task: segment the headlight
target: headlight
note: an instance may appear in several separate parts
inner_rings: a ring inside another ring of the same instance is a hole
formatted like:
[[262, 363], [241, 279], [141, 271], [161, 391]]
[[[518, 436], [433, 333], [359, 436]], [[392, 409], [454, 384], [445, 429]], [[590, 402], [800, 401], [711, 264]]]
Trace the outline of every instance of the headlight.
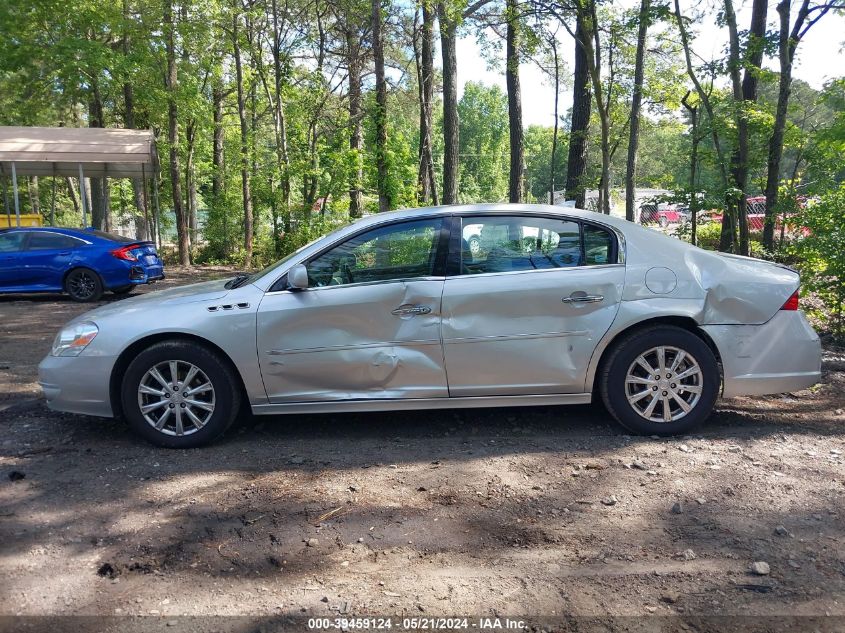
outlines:
[[98, 333], [98, 326], [92, 322], [82, 322], [67, 326], [60, 331], [54, 340], [51, 353], [52, 356], [78, 356], [94, 339]]

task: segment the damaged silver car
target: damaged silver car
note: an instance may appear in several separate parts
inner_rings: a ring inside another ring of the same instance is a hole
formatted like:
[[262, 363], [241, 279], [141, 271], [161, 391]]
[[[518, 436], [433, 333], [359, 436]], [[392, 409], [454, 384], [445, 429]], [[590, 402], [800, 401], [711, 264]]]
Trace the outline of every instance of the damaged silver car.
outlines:
[[601, 399], [620, 424], [635, 433], [667, 435], [687, 432], [707, 419], [718, 397], [788, 392], [811, 386], [820, 379], [820, 341], [798, 308], [799, 275], [793, 270], [763, 261], [708, 252], [621, 219], [572, 209], [537, 205], [472, 205], [409, 210], [366, 217], [303, 248], [261, 272], [150, 293], [98, 308], [68, 323], [57, 336], [51, 354], [40, 364], [40, 381], [48, 403], [53, 409], [97, 416], [123, 416], [136, 431], [154, 443], [170, 447], [195, 447], [219, 437], [236, 419], [243, 403], [261, 414], [573, 404]]

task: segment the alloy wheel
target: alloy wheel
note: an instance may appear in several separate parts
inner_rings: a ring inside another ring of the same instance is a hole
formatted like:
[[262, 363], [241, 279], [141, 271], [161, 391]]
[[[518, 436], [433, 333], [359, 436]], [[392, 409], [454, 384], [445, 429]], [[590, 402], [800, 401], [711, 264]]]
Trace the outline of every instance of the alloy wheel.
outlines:
[[190, 435], [200, 430], [209, 420], [215, 411], [215, 391], [213, 385], [205, 373], [194, 364], [180, 360], [169, 360], [154, 365], [143, 376], [137, 389], [138, 403], [141, 413], [148, 424], [163, 434], [177, 436]]
[[638, 415], [651, 422], [664, 423], [674, 422], [688, 415], [697, 405], [701, 397], [703, 386], [703, 375], [699, 364], [691, 354], [677, 347], [667, 346], [656, 346], [639, 355], [631, 364], [627, 371], [625, 379], [625, 394], [629, 404]]

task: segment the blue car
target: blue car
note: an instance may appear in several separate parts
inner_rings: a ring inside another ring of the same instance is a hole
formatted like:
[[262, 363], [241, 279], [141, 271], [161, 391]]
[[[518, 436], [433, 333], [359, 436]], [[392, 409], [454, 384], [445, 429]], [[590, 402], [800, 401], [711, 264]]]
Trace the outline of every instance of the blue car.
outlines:
[[130, 293], [137, 285], [151, 283], [164, 277], [163, 264], [152, 242], [135, 240], [91, 229], [84, 230], [52, 227], [36, 228], [22, 228], [0, 229], [0, 293], [65, 292], [75, 301], [86, 302], [98, 300], [106, 290], [119, 294]]

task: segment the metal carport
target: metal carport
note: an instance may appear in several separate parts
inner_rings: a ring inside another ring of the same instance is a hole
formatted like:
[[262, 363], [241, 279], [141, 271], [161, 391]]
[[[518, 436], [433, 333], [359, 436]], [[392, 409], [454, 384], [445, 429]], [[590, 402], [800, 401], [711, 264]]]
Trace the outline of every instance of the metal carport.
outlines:
[[[87, 225], [87, 207], [85, 187], [85, 178], [125, 178], [146, 180], [152, 174], [155, 157], [154, 135], [150, 130], [95, 128], [37, 127], [0, 126], [0, 177], [11, 178], [17, 226], [20, 226], [20, 206], [17, 181], [17, 176], [65, 176], [78, 177], [83, 226]], [[153, 178], [154, 225], [158, 230], [157, 179]], [[149, 210], [146, 200], [146, 186], [143, 187], [145, 208]], [[7, 204], [6, 213], [11, 214]]]

